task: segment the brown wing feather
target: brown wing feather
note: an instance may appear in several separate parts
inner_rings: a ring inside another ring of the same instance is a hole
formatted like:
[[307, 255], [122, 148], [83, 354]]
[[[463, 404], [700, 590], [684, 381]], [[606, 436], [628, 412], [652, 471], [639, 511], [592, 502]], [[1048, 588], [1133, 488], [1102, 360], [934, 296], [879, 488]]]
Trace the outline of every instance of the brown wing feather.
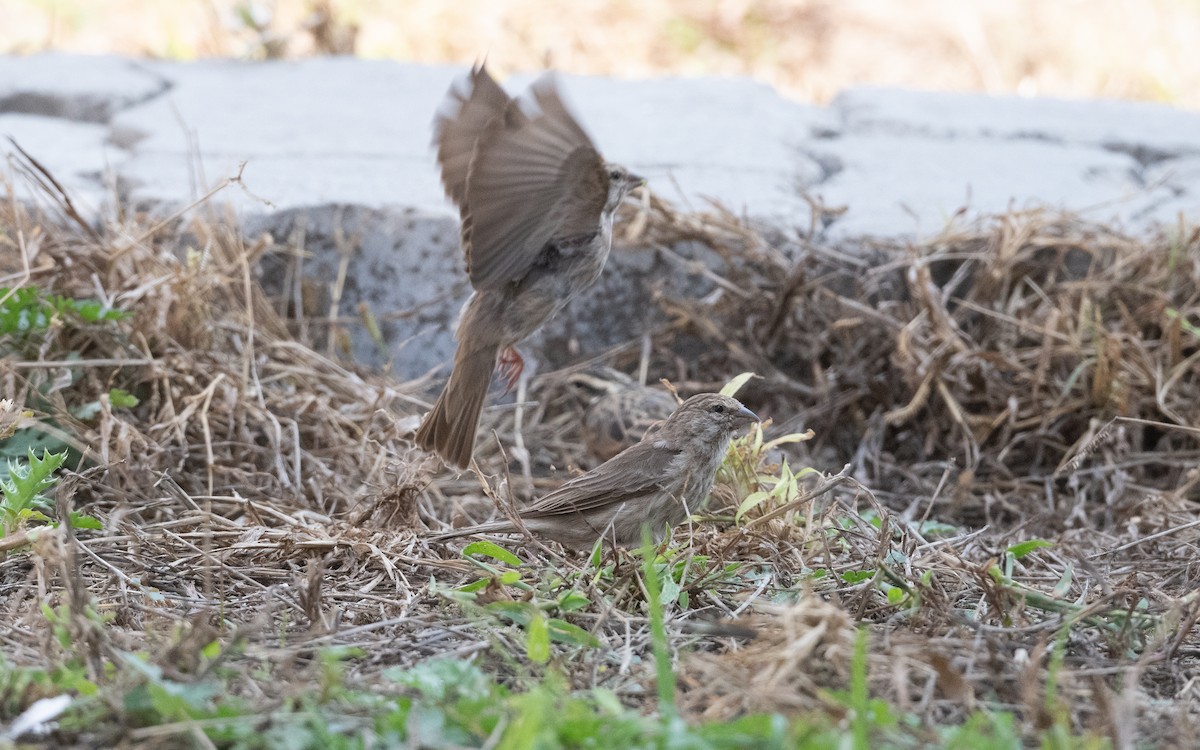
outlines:
[[569, 157], [562, 170], [559, 199], [552, 213], [558, 218], [555, 231], [556, 237], [572, 237], [596, 232], [608, 197], [609, 179], [606, 167], [601, 157], [593, 150], [580, 149]]
[[502, 114], [519, 120], [525, 116], [516, 107], [507, 112], [511, 99], [489, 74], [481, 63], [466, 79], [466, 87], [454, 86], [434, 120], [434, 143], [437, 148], [437, 158], [442, 170], [442, 180], [447, 196], [461, 207], [465, 195], [468, 171], [477, 140], [491, 121]]
[[[558, 214], [560, 218], [557, 235], [567, 237], [595, 231], [608, 196], [609, 180], [605, 163], [593, 146], [588, 149], [573, 152], [568, 163], [562, 168], [563, 182]], [[588, 135], [574, 118], [558, 94], [555, 79], [549, 74], [542, 77], [532, 85], [530, 90], [541, 112], [558, 124], [564, 134], [568, 133], [581, 144], [593, 145]]]
[[631, 447], [596, 469], [569, 481], [521, 511], [522, 518], [541, 518], [579, 513], [662, 491], [669, 480], [668, 469], [670, 464], [680, 454], [677, 448], [662, 441], [646, 440]]
[[[467, 253], [469, 276], [476, 289], [495, 288], [526, 275], [552, 237], [567, 237], [596, 230], [607, 194], [607, 179], [602, 158], [560, 99], [552, 76], [541, 79], [532, 88], [539, 113], [523, 122], [514, 117], [493, 118], [477, 141], [467, 178], [462, 240]], [[505, 111], [520, 109], [515, 101]]]

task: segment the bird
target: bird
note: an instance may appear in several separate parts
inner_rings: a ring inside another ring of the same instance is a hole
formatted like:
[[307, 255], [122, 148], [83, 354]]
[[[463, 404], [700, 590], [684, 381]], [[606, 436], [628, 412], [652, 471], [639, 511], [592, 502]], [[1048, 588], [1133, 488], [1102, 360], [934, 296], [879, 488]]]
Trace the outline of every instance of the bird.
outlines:
[[472, 69], [464, 86], [453, 86], [433, 126], [444, 191], [460, 210], [462, 246], [473, 291], [460, 314], [455, 335], [457, 347], [449, 379], [414, 437], [420, 448], [437, 453], [446, 462], [465, 469], [472, 457], [479, 418], [492, 376], [499, 364], [511, 391], [525, 364], [515, 345], [534, 332], [600, 276], [610, 251], [615, 210], [626, 195], [646, 182], [620, 165], [606, 162], [561, 99], [553, 72], [534, 81], [525, 100], [511, 99], [480, 64]]
[[567, 380], [583, 404], [581, 431], [585, 446], [590, 456], [598, 462], [606, 461], [641, 440], [648, 432], [658, 428], [679, 404], [676, 397], [666, 390], [640, 384], [621, 371], [606, 366], [592, 367], [570, 374]]
[[[708, 495], [733, 436], [745, 426], [760, 421], [756, 414], [731, 397], [706, 392], [685, 400], [657, 430], [603, 464], [567, 482], [517, 513], [528, 532], [557, 541], [567, 547], [587, 549], [602, 537], [620, 547], [641, 544], [643, 527], [648, 527], [655, 539], [660, 541], [667, 527], [674, 527], [699, 508]], [[436, 542], [474, 534], [522, 532], [512, 521], [497, 521], [462, 528], [432, 536]]]

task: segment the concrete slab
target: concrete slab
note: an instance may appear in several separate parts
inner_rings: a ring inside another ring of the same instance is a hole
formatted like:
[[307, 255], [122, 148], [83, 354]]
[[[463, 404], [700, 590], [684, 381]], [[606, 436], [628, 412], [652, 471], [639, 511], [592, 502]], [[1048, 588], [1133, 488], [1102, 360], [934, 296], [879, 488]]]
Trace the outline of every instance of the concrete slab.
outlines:
[[170, 86], [169, 81], [151, 72], [141, 62], [112, 56], [90, 56], [47, 53], [25, 57], [0, 55], [0, 113], [21, 113], [88, 122], [108, 122], [115, 113], [132, 105], [156, 97]]
[[848, 206], [847, 213], [830, 227], [827, 238], [833, 240], [866, 236], [909, 237], [934, 235], [962, 209], [973, 215], [1044, 205], [1082, 212], [1100, 221], [1128, 222], [1134, 202], [1156, 191], [1166, 198], [1165, 188], [1145, 188], [1136, 174], [1137, 162], [1128, 155], [1085, 146], [1067, 146], [1041, 141], [995, 141], [977, 138], [940, 139], [882, 134], [858, 135], [824, 141], [812, 151], [837, 164], [834, 176], [810, 190], [828, 204]]
[[981, 138], [1045, 140], [1067, 144], [1085, 144], [1138, 153], [1144, 161], [1188, 153], [1200, 153], [1200, 114], [1154, 103], [1107, 100], [1070, 100], [963, 93], [928, 92], [863, 86], [840, 93], [831, 106], [838, 112], [841, 131], [848, 134], [888, 133], [893, 134], [916, 134], [942, 139], [966, 137]]

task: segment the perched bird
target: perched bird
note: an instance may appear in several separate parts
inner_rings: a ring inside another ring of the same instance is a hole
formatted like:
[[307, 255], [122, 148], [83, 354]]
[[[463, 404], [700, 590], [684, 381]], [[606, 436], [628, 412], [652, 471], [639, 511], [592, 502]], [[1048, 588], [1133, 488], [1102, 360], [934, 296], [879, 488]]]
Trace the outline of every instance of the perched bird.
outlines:
[[657, 429], [679, 404], [673, 395], [664, 389], [641, 385], [624, 373], [608, 367], [595, 367], [570, 374], [568, 381], [584, 404], [582, 423], [582, 434], [588, 453], [599, 462], [605, 461], [640, 441], [650, 430]]
[[[754, 413], [732, 398], [717, 394], [699, 394], [683, 402], [659, 429], [602, 465], [570, 481], [518, 513], [527, 530], [571, 547], [586, 548], [602, 536], [618, 546], [640, 545], [643, 525], [660, 539], [666, 526], [676, 526], [701, 505], [710, 491], [734, 433], [759, 419]], [[493, 522], [460, 529], [435, 536], [435, 541], [479, 533], [518, 533], [518, 528], [512, 522]]]
[[435, 139], [445, 192], [460, 207], [461, 240], [473, 293], [462, 310], [455, 335], [458, 345], [450, 379], [416, 433], [417, 445], [462, 468], [470, 463], [479, 417], [498, 358], [511, 390], [525, 366], [515, 346], [565, 306], [570, 299], [597, 280], [610, 252], [614, 212], [625, 195], [645, 182], [622, 167], [606, 163], [560, 99], [552, 73], [532, 84], [530, 101], [511, 100], [481, 65], [469, 75], [465, 91], [452, 87], [444, 110], [435, 118]]

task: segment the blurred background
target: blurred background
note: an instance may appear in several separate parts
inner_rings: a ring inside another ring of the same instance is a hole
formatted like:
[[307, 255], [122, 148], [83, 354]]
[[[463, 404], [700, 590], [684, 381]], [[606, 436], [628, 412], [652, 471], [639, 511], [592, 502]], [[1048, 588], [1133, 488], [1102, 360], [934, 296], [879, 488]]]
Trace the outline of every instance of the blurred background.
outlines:
[[50, 50], [188, 59], [207, 57], [286, 59], [327, 53], [431, 63], [470, 63], [485, 55], [493, 68], [508, 72], [553, 66], [570, 72], [628, 77], [674, 74], [747, 75], [794, 97], [822, 103], [847, 86], [866, 84], [1068, 97], [1105, 97], [1157, 101], [1200, 110], [1200, 0], [903, 0], [574, 0], [568, 4], [531, 0], [0, 0], [0, 52], [24, 54]]

